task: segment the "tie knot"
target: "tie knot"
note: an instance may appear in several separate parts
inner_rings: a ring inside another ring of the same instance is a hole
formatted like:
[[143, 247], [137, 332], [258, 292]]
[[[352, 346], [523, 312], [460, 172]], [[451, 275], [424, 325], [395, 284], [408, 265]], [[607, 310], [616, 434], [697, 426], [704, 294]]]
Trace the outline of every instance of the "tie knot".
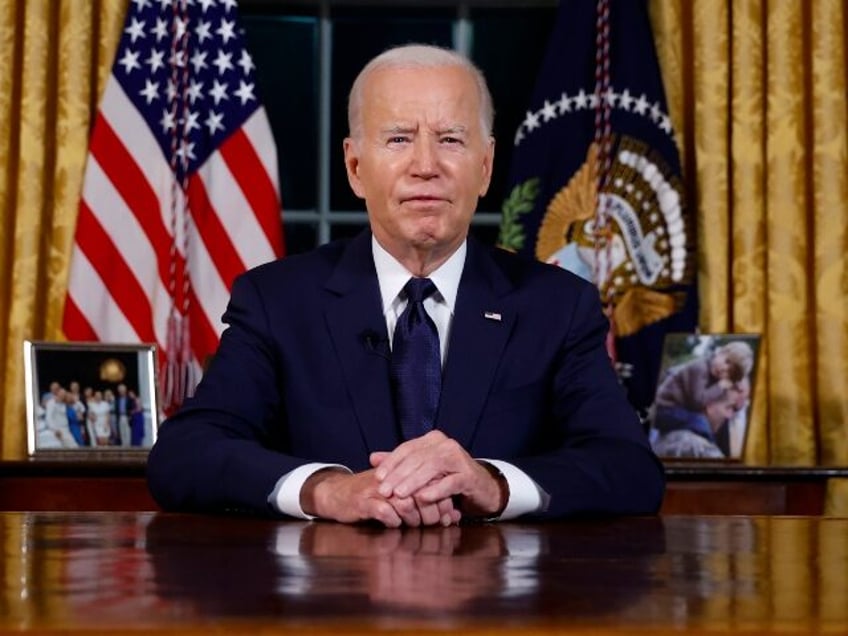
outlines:
[[420, 302], [432, 295], [436, 290], [434, 283], [428, 278], [420, 278], [414, 277], [410, 279], [403, 288], [410, 303], [415, 303]]

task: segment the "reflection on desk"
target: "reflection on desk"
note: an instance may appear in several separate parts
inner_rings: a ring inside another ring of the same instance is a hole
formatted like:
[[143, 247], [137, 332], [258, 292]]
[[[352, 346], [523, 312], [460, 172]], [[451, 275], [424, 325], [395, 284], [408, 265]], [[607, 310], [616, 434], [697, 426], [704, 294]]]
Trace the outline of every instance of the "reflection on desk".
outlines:
[[155, 629], [185, 633], [206, 633], [212, 629], [247, 632], [371, 633], [385, 628], [409, 633], [450, 630], [473, 634], [521, 630], [523, 634], [681, 630], [741, 630], [848, 631], [848, 519], [768, 517], [676, 517], [562, 522], [535, 525], [512, 523], [460, 527], [396, 530], [364, 526], [148, 513], [39, 513], [0, 513], [0, 536], [3, 552], [0, 629], [68, 632]]

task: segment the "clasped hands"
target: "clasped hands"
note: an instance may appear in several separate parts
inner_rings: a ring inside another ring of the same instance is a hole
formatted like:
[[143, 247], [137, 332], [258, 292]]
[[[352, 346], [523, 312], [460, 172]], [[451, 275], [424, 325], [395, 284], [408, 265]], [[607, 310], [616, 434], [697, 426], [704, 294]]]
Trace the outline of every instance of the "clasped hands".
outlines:
[[307, 480], [301, 491], [301, 506], [306, 514], [347, 523], [375, 520], [388, 527], [441, 525], [446, 526], [457, 524], [464, 517], [485, 517], [500, 513], [506, 505], [504, 492], [491, 472], [467, 453], [460, 444], [435, 429], [420, 437], [404, 442], [392, 451], [375, 452], [370, 455], [371, 469], [352, 474], [332, 468], [318, 471]]

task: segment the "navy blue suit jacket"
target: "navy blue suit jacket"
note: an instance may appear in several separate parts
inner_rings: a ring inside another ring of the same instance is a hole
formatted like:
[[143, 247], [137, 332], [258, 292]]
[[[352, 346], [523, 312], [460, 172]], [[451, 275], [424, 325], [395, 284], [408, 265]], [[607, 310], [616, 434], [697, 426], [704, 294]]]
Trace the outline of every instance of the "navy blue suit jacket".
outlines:
[[[352, 241], [329, 244], [305, 255], [292, 256], [254, 269], [236, 279], [224, 320], [227, 324], [220, 346], [193, 399], [163, 424], [147, 465], [149, 489], [164, 509], [211, 511], [234, 509], [270, 513], [267, 498], [282, 475], [309, 461], [341, 463], [356, 471], [369, 468], [369, 452], [394, 449], [402, 440], [395, 418], [390, 382], [388, 337], [371, 249], [371, 232], [365, 231]], [[473, 457], [503, 459], [519, 467], [552, 496], [545, 518], [586, 513], [652, 513], [660, 506], [664, 485], [662, 467], [651, 451], [639, 421], [617, 381], [603, 343], [609, 326], [602, 312], [596, 288], [564, 270], [484, 247], [470, 238], [451, 329], [436, 427], [459, 442]]]

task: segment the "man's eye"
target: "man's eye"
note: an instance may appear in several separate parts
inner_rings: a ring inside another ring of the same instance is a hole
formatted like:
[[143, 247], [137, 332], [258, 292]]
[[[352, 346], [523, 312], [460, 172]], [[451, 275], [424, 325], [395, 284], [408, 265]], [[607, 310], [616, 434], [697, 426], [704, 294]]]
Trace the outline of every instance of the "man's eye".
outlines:
[[460, 138], [449, 136], [447, 136], [442, 138], [442, 142], [444, 143], [451, 144], [461, 144], [462, 140]]
[[407, 141], [408, 141], [408, 137], [404, 136], [394, 136], [389, 138], [389, 143], [403, 143]]

